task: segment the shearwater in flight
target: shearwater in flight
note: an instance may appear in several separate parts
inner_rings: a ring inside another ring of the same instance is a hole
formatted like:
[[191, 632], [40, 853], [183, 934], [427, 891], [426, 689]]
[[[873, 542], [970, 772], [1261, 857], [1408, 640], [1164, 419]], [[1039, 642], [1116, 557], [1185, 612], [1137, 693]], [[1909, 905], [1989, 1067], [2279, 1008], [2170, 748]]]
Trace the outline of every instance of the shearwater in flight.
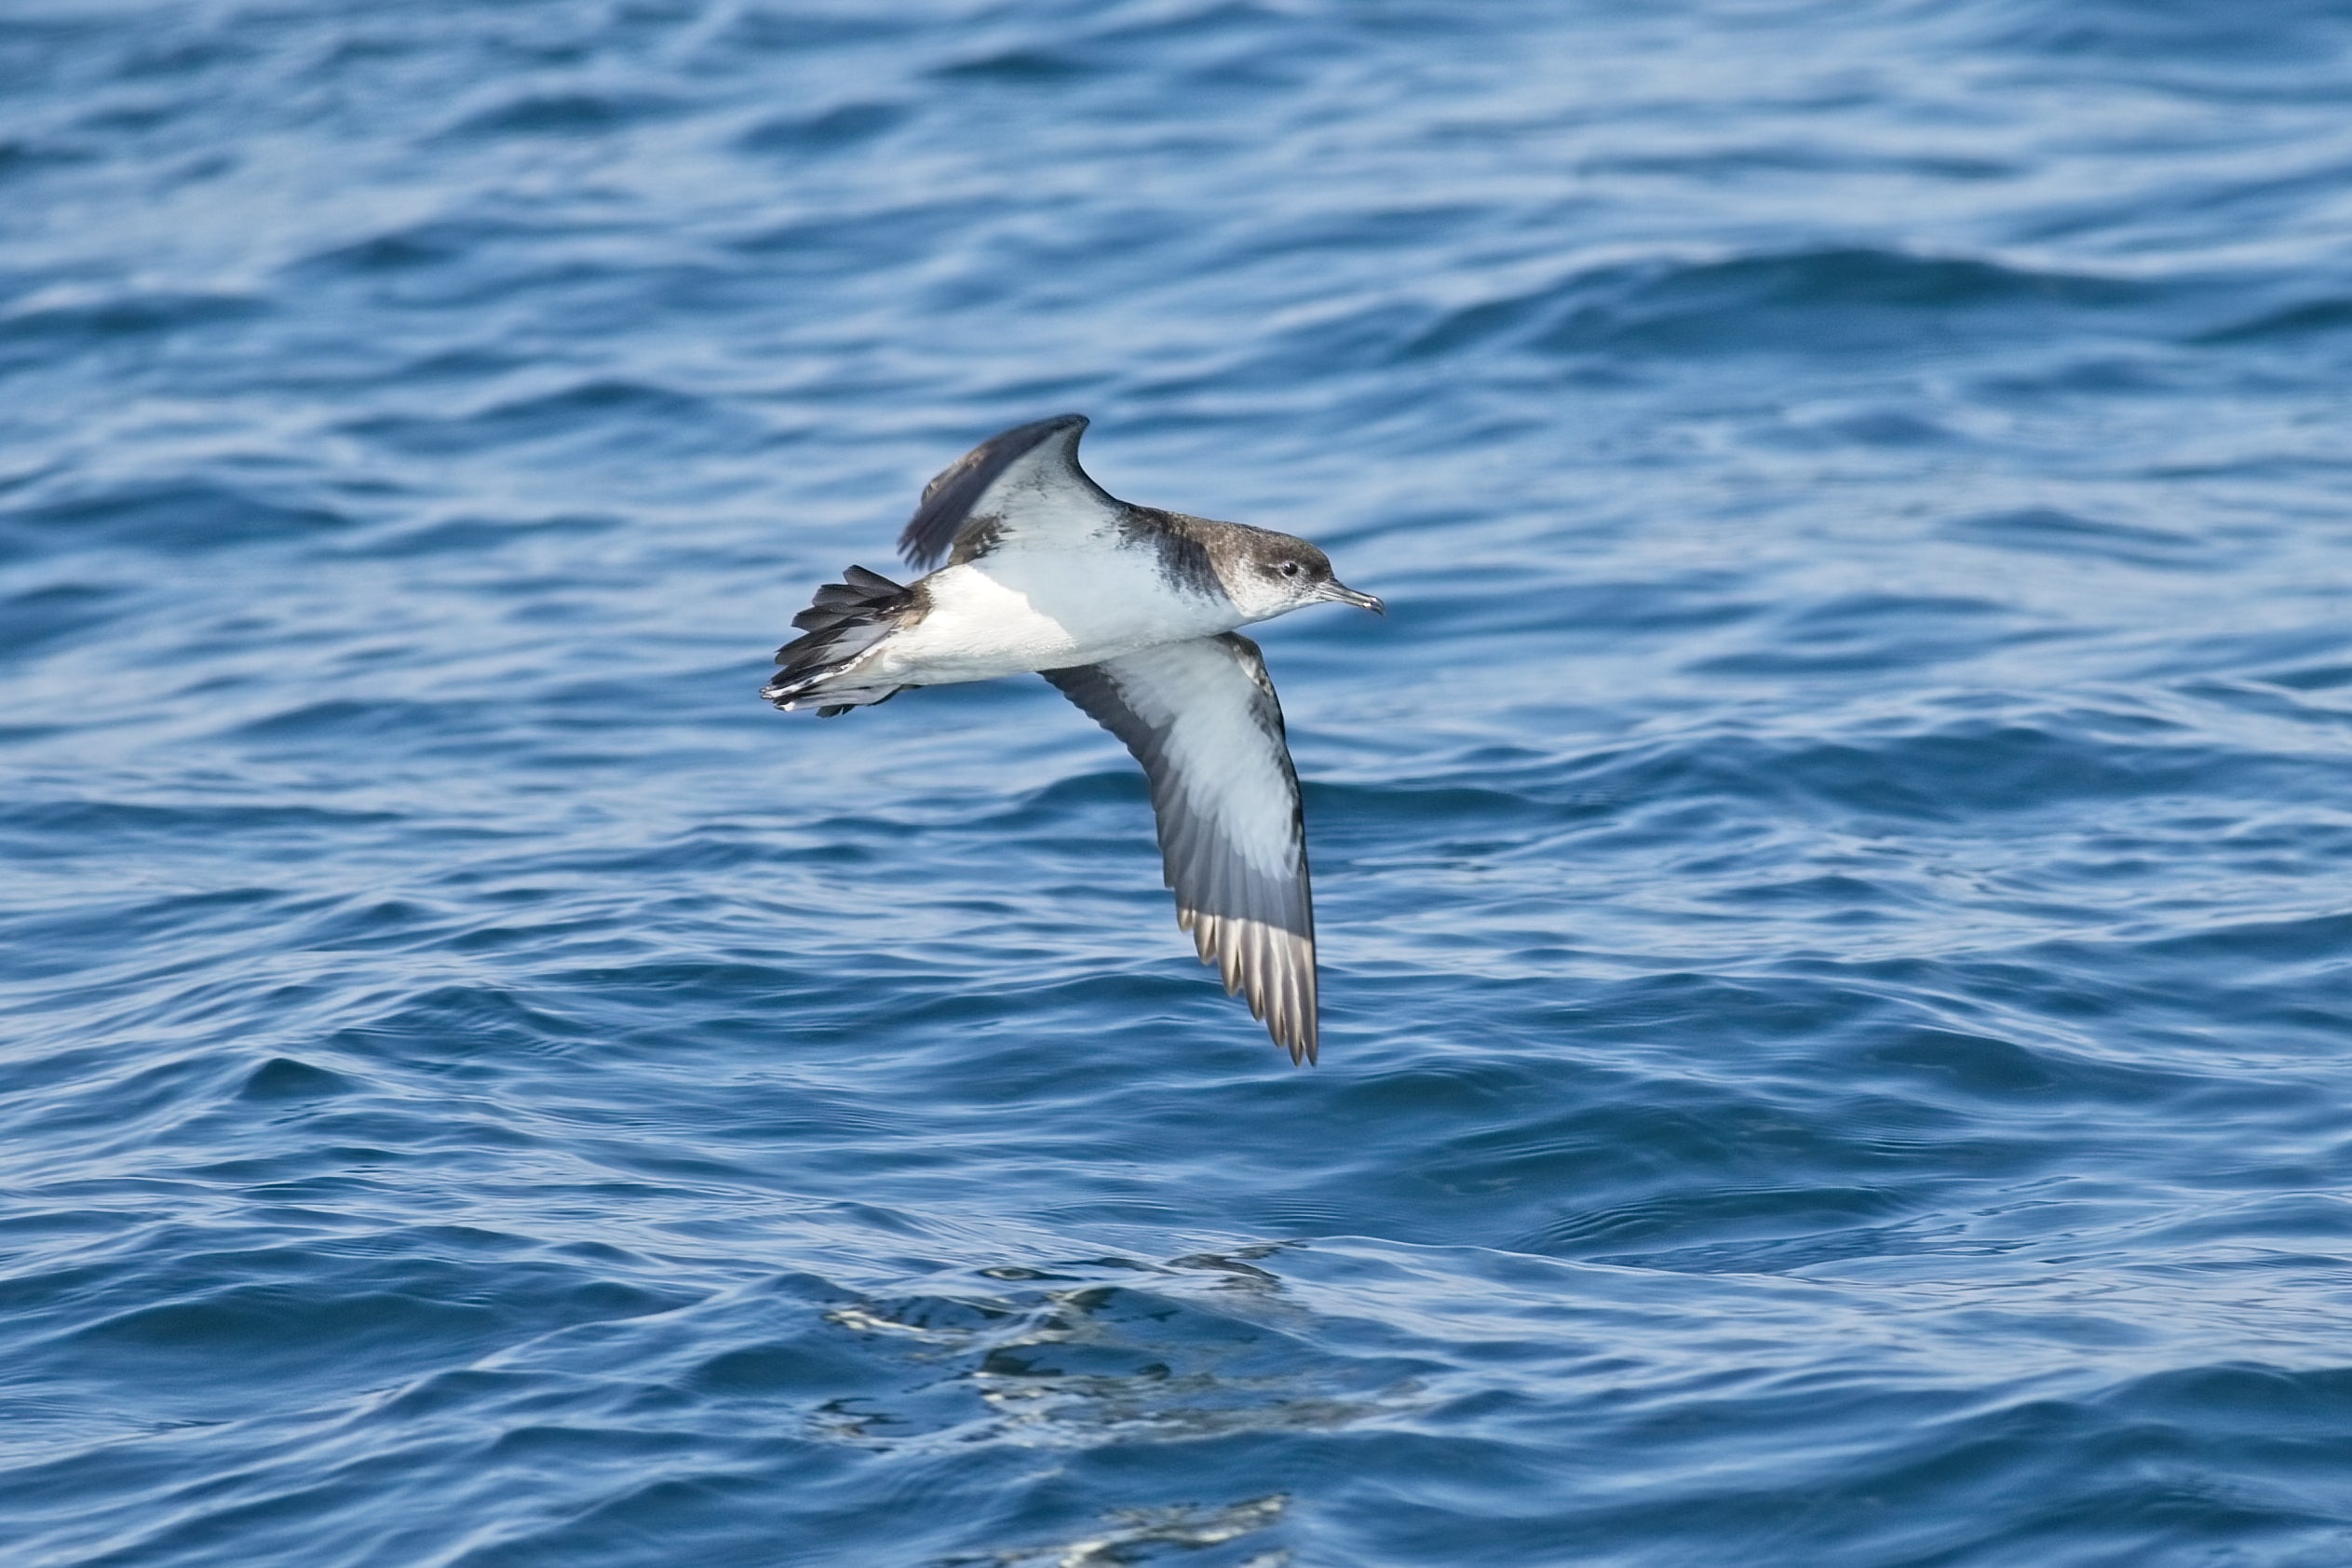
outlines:
[[1070, 413], [1018, 426], [984, 441], [932, 480], [898, 545], [909, 566], [927, 574], [906, 587], [853, 564], [792, 621], [804, 633], [777, 652], [779, 669], [762, 694], [782, 710], [812, 707], [828, 718], [911, 688], [1037, 671], [1124, 743], [1145, 769], [1180, 925], [1296, 1062], [1318, 1058], [1317, 966], [1301, 799], [1277, 700], [1256, 644], [1234, 629], [1314, 602], [1337, 602], [1382, 613], [1382, 601], [1339, 584], [1323, 551], [1289, 534], [1129, 504], [1108, 495], [1080, 467], [1076, 449], [1088, 420]]

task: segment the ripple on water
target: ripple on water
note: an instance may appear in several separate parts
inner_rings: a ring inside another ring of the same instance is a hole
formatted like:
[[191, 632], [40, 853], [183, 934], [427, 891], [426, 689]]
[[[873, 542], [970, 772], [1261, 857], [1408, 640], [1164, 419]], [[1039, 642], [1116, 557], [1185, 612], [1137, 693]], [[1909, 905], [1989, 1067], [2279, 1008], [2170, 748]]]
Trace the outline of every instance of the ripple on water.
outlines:
[[[92, 7], [0, 17], [0, 1536], [8, 1561], [203, 1568], [1282, 1563], [2313, 1568], [2352, 1557], [2343, 1322], [2350, 1189], [2345, 733], [2343, 20], [2330, 6], [1483, 8], [1081, 4], [1048, 16], [944, 5], [373, 7], [299, 0], [139, 24]], [[1074, 406], [1096, 416], [1090, 462], [1113, 492], [1316, 536], [1393, 615], [1303, 615], [1263, 629], [1305, 788], [1326, 1006], [1324, 1065], [1292, 1072], [1176, 930], [1135, 770], [1041, 682], [918, 694], [832, 723], [791, 723], [752, 696], [810, 582], [887, 550], [923, 481], [987, 429]]]

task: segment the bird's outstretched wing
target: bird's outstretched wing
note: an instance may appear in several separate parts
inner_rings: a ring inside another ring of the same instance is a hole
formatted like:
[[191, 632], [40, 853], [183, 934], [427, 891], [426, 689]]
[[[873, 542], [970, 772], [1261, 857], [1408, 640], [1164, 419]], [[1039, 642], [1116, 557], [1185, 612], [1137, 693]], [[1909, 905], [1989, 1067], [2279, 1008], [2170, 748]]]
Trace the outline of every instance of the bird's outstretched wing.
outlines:
[[903, 560], [919, 571], [929, 571], [950, 560], [967, 560], [1002, 547], [1063, 533], [1075, 536], [1096, 533], [1116, 514], [1117, 505], [1084, 473], [1077, 460], [1077, 445], [1088, 421], [1082, 415], [1065, 414], [1007, 429], [979, 445], [932, 479], [898, 544]]
[[1309, 880], [1300, 794], [1277, 697], [1256, 644], [1235, 633], [1164, 644], [1088, 666], [1045, 671], [1045, 677], [1128, 746], [1148, 776], [1168, 884], [1175, 892], [1180, 925], [1193, 934], [1202, 961], [1218, 965], [1228, 992], [1239, 991], [1293, 1061], [1316, 1061], [1318, 1038], [1316, 965]]

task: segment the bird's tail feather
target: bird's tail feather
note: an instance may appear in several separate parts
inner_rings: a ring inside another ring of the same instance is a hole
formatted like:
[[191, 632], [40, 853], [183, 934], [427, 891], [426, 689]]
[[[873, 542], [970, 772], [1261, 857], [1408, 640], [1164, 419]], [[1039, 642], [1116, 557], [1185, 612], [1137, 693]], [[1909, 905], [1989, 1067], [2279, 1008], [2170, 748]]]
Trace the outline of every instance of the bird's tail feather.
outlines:
[[818, 588], [812, 605], [792, 619], [804, 634], [779, 649], [775, 658], [781, 668], [763, 689], [762, 696], [784, 710], [816, 703], [820, 716], [833, 717], [857, 706], [879, 704], [902, 688], [897, 684], [859, 679], [857, 667], [898, 627], [914, 601], [910, 589], [854, 564], [846, 569], [842, 582]]

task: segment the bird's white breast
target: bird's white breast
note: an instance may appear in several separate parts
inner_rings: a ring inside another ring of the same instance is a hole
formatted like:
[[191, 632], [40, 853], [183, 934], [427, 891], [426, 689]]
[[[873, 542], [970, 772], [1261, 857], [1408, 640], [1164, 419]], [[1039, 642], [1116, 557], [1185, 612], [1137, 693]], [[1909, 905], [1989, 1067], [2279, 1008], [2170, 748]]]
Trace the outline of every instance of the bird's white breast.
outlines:
[[922, 582], [930, 605], [925, 616], [877, 650], [876, 673], [914, 684], [935, 684], [1086, 664], [1166, 642], [1228, 630], [1241, 624], [1241, 613], [1223, 598], [1179, 590], [1163, 576], [1156, 549], [1107, 545], [1101, 548], [1073, 551], [1005, 549], [936, 573]]

